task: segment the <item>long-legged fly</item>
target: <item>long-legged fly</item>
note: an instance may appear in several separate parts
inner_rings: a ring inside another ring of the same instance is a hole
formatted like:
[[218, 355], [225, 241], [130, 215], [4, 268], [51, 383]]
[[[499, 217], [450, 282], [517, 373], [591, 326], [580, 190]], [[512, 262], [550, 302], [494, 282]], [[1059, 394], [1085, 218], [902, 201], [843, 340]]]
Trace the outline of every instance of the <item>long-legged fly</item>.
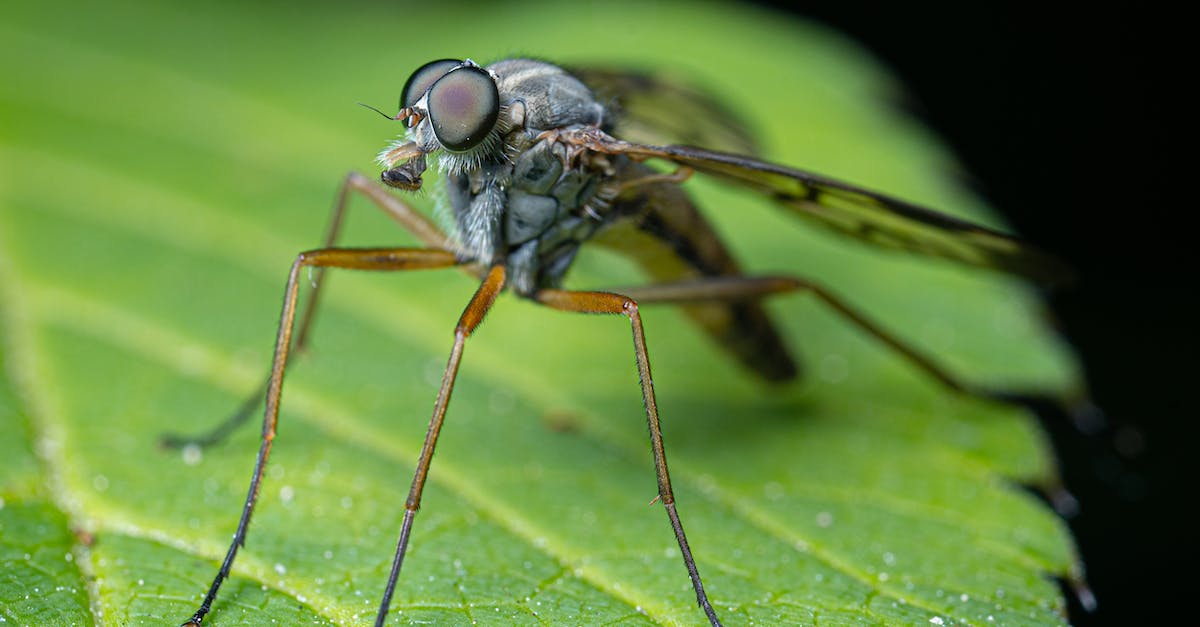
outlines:
[[[797, 292], [809, 294], [954, 392], [1012, 403], [1021, 397], [964, 382], [875, 323], [820, 284], [798, 276], [746, 276], [680, 184], [696, 171], [761, 192], [795, 215], [866, 242], [1013, 273], [1042, 282], [1055, 282], [1068, 274], [1061, 263], [1012, 236], [844, 182], [745, 156], [749, 141], [721, 106], [699, 92], [641, 75], [603, 70], [571, 70], [531, 59], [508, 59], [483, 67], [469, 60], [441, 59], [420, 67], [405, 83], [396, 120], [404, 122], [406, 134], [379, 154], [383, 185], [405, 191], [420, 189], [427, 156], [435, 156], [444, 175], [453, 224], [448, 233], [391, 193], [356, 173], [344, 180], [323, 247], [298, 254], [289, 273], [270, 375], [262, 388], [233, 418], [209, 435], [187, 441], [205, 443], [220, 437], [249, 413], [265, 392], [264, 434], [234, 539], [200, 607], [183, 625], [199, 626], [208, 614], [245, 538], [275, 436], [287, 358], [305, 345], [312, 324], [322, 271], [327, 268], [392, 271], [463, 267], [480, 278], [479, 287], [461, 315], [404, 510], [399, 540], [374, 624], [385, 624], [466, 342], [505, 288], [548, 307], [571, 312], [619, 314], [629, 319], [657, 478], [658, 500], [665, 509], [699, 605], [712, 625], [720, 625], [688, 542], [673, 493], [639, 306], [646, 303], [675, 303], [737, 361], [767, 380], [794, 378], [797, 367], [760, 300], [770, 295]], [[582, 245], [595, 242], [628, 255], [654, 281], [646, 286], [615, 292], [566, 290], [560, 286]], [[349, 194], [363, 194], [426, 245], [412, 248], [345, 248], [335, 244]], [[296, 326], [298, 286], [306, 269], [317, 272], [316, 287]], [[647, 163], [669, 163], [668, 170], [653, 170]]]

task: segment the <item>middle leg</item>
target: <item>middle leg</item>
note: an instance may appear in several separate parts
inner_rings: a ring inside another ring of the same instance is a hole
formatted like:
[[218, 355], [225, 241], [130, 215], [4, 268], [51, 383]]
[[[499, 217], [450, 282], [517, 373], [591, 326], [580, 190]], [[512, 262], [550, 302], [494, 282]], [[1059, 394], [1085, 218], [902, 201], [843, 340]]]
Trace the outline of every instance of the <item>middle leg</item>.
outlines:
[[472, 299], [468, 304], [455, 327], [455, 338], [420, 454], [407, 500], [396, 550], [386, 587], [375, 621], [376, 627], [381, 627], [385, 624], [391, 601], [406, 552], [415, 516], [419, 508], [424, 486], [427, 479], [433, 455], [453, 389], [466, 340], [481, 322], [505, 286], [506, 277], [504, 265], [495, 265], [489, 270]]
[[664, 505], [695, 592], [698, 604], [704, 611], [712, 626], [717, 627], [721, 624], [707, 596], [677, 510], [669, 473], [643, 326], [637, 302], [631, 298], [613, 293], [547, 289], [536, 292], [533, 297], [537, 302], [559, 310], [581, 313], [621, 314], [629, 318], [632, 329], [634, 348], [655, 465], [658, 487], [658, 498]]

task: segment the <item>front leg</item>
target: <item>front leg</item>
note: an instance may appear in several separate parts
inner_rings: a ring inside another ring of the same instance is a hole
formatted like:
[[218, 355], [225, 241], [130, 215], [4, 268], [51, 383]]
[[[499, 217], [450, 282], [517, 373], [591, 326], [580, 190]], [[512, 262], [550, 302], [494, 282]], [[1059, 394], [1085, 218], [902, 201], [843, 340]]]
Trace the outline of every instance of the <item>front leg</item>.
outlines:
[[265, 470], [276, 433], [285, 371], [293, 344], [292, 339], [295, 320], [298, 289], [301, 273], [304, 269], [333, 267], [349, 269], [381, 271], [400, 271], [451, 267], [461, 264], [454, 253], [437, 249], [366, 249], [324, 248], [299, 254], [292, 265], [287, 282], [271, 370], [268, 378], [260, 447], [256, 459], [248, 491], [237, 527], [222, 563], [199, 608], [181, 627], [199, 627], [208, 614], [222, 584], [228, 577], [239, 548], [245, 544], [249, 523], [255, 508]]
[[[432, 248], [453, 250], [450, 240], [431, 220], [360, 173], [350, 172], [343, 180], [335, 199], [322, 247], [331, 249], [337, 245], [352, 194], [361, 194], [423, 243]], [[188, 446], [205, 447], [217, 444], [248, 420], [267, 392], [270, 375], [250, 393], [230, 416], [204, 433], [188, 435], [169, 433], [161, 435], [160, 442], [166, 448], [182, 448]], [[308, 346], [325, 281], [325, 266], [315, 265], [312, 278], [314, 285], [311, 295], [304, 304], [291, 350], [292, 354], [301, 354]]]

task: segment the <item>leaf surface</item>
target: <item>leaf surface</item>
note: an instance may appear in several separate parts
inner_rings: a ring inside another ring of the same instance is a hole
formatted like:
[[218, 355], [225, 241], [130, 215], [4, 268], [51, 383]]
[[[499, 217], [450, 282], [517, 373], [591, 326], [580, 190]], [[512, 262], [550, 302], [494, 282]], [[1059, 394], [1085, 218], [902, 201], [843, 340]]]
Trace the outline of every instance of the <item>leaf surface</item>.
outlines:
[[[197, 458], [157, 448], [162, 432], [201, 432], [229, 414], [266, 374], [286, 269], [298, 251], [317, 246], [339, 178], [350, 168], [373, 173], [372, 157], [400, 128], [353, 106], [360, 99], [388, 109], [411, 70], [431, 58], [467, 55], [483, 63], [518, 51], [572, 63], [597, 60], [670, 70], [710, 88], [759, 131], [767, 158], [833, 175], [994, 225], [999, 221], [948, 176], [955, 166], [929, 134], [882, 104], [899, 89], [861, 50], [821, 28], [736, 5], [672, 3], [368, 6], [293, 3], [269, 7], [220, 2], [175, 6], [119, 0], [100, 5], [5, 6], [0, 33], [0, 422], [0, 617], [15, 625], [178, 624], [197, 606], [232, 533], [251, 469], [259, 430], [249, 425]], [[770, 388], [747, 376], [671, 309], [647, 309], [646, 326], [679, 508], [711, 596], [726, 624], [1055, 624], [1065, 622], [1057, 578], [1075, 569], [1073, 543], [1060, 519], [1016, 484], [1051, 482], [1054, 468], [1038, 426], [1022, 412], [952, 397], [901, 360], [813, 303], [796, 296], [769, 304], [808, 367], [802, 383]], [[655, 485], [626, 321], [551, 312], [507, 295], [470, 343], [391, 613], [394, 623], [695, 625], [702, 619], [667, 522], [652, 500]], [[413, 466], [459, 313], [475, 286], [454, 271], [404, 275], [332, 274], [314, 345], [288, 375], [279, 436], [246, 546], [206, 625], [369, 623], [384, 586]], [[687, 183], [749, 270], [815, 277], [972, 380], [1061, 391], [1078, 384], [1074, 358], [1042, 322], [1030, 292], [1012, 279], [878, 251], [812, 231], [753, 196], [700, 180]], [[414, 243], [364, 202], [355, 202], [346, 242], [363, 246]], [[581, 257], [571, 285], [590, 288], [631, 282], [631, 267], [595, 251]], [[439, 196], [430, 191], [413, 202], [430, 210]]]

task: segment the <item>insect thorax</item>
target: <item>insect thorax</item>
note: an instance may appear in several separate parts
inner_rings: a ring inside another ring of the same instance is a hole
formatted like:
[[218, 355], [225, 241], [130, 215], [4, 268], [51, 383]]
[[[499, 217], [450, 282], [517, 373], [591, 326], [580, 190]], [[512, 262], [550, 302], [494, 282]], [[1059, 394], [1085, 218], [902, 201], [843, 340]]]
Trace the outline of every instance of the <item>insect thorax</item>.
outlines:
[[575, 126], [595, 126], [601, 123], [604, 110], [581, 83], [555, 66], [527, 60], [507, 60], [488, 68], [497, 74], [501, 100], [508, 106], [520, 107], [524, 125], [510, 130], [503, 139], [503, 153], [484, 160], [480, 166], [446, 178], [448, 193], [464, 255], [483, 264], [506, 262], [511, 289], [521, 294], [530, 294], [540, 288], [558, 286], [581, 245], [605, 224], [605, 172], [583, 157], [569, 165], [565, 147], [552, 139], [538, 137], [543, 131]]

